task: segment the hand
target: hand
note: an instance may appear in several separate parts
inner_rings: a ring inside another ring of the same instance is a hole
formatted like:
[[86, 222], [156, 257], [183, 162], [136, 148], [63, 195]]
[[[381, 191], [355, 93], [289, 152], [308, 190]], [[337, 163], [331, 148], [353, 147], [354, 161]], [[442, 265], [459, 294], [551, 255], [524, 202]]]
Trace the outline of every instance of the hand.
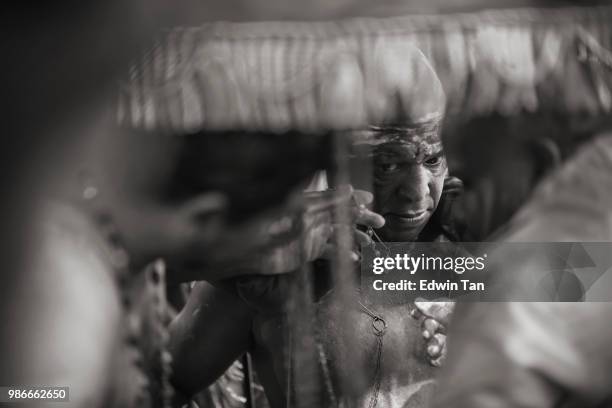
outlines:
[[[379, 214], [369, 209], [367, 206], [373, 202], [373, 197], [372, 193], [362, 190], [353, 190], [351, 186], [349, 200], [346, 205], [350, 205], [350, 217], [353, 224], [349, 225], [338, 223], [331, 224], [331, 232], [341, 232], [354, 235], [356, 246], [366, 246], [372, 244], [372, 238], [366, 233], [357, 228], [358, 225], [373, 229], [381, 228], [385, 223], [385, 219]], [[348, 252], [346, 255], [350, 257], [353, 261], [358, 261], [360, 258], [358, 251], [353, 249], [347, 251], [338, 247], [337, 243], [332, 241], [328, 241], [321, 254], [320, 258], [327, 259], [331, 259], [335, 256], [344, 252]]]
[[[373, 198], [372, 194], [367, 192], [353, 189], [348, 186], [339, 189], [304, 194], [305, 208], [304, 224], [305, 230], [304, 239], [305, 257], [308, 262], [323, 258], [330, 259], [334, 256], [347, 256], [355, 261], [359, 261], [359, 256], [355, 250], [341, 250], [332, 240], [334, 231], [341, 229], [346, 229], [347, 234], [354, 234], [358, 243], [365, 245], [371, 244], [371, 237], [356, 228], [356, 224], [364, 225], [369, 227], [378, 228], [385, 224], [383, 217], [367, 209], [366, 205], [372, 202]], [[273, 271], [267, 270], [237, 280], [237, 287], [242, 298], [251, 305], [259, 309], [272, 310], [279, 309], [290, 290], [294, 276], [291, 272], [296, 270], [300, 265], [301, 258], [291, 251], [292, 247], [283, 252], [276, 251], [277, 261], [276, 265], [283, 265]], [[337, 205], [350, 205], [350, 220], [355, 223], [351, 225], [345, 225], [338, 223], [332, 223], [333, 209]], [[273, 276], [264, 276], [260, 274], [275, 275]], [[278, 260], [282, 255], [282, 262]]]
[[441, 366], [445, 359], [447, 350], [446, 343], [446, 328], [448, 325], [450, 317], [454, 308], [454, 302], [446, 301], [427, 301], [420, 298], [415, 301], [416, 309], [412, 312], [412, 316], [416, 319], [421, 321], [422, 334], [426, 342], [426, 352], [428, 356], [430, 364], [437, 367]]

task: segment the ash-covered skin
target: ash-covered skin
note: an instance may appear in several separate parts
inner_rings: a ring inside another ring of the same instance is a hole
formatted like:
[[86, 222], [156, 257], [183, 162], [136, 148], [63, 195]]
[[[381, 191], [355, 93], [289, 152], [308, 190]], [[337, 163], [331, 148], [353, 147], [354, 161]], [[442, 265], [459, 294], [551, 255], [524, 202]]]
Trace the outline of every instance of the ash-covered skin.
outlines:
[[373, 151], [374, 177], [374, 210], [385, 218], [385, 224], [379, 231], [380, 237], [387, 241], [415, 241], [438, 206], [448, 170], [439, 133], [438, 121], [431, 121], [418, 126], [410, 126], [374, 127], [370, 129], [370, 137], [375, 147]]

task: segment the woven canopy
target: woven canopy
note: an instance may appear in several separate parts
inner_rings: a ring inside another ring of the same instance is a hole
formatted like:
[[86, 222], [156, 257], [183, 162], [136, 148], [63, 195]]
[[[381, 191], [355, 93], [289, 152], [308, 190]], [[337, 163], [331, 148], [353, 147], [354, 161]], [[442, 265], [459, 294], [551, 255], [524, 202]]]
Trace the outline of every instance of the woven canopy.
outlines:
[[169, 31], [160, 42], [135, 65], [122, 89], [119, 102], [119, 122], [130, 127], [188, 132], [231, 129], [282, 131], [290, 129], [307, 131], [363, 129], [374, 123], [417, 123], [425, 118], [444, 113], [465, 116], [499, 113], [509, 115], [524, 112], [546, 111], [585, 115], [608, 114], [612, 108], [612, 6], [576, 8], [496, 10], [458, 15], [412, 16], [378, 19], [371, 18], [326, 22], [213, 23], [194, 28], [179, 28]]

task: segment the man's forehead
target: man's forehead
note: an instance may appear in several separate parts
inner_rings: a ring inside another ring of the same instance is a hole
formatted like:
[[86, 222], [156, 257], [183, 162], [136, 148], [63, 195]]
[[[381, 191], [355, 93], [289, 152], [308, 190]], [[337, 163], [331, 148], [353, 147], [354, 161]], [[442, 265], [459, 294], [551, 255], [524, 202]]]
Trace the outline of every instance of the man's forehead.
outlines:
[[435, 121], [432, 121], [408, 126], [371, 126], [365, 133], [372, 139], [385, 143], [396, 142], [401, 143], [416, 144], [420, 143], [433, 144], [440, 142], [439, 122]]
[[355, 146], [360, 147], [369, 146], [371, 153], [376, 157], [382, 158], [386, 157], [407, 160], [414, 160], [418, 161], [423, 160], [427, 157], [438, 153], [442, 151], [442, 144], [439, 130], [439, 122], [435, 120], [408, 126], [372, 126], [366, 130], [361, 131], [356, 134]]
[[410, 140], [412, 141], [390, 142], [379, 145], [375, 148], [373, 154], [375, 158], [382, 159], [390, 159], [406, 161], [413, 161], [420, 162], [425, 160], [429, 157], [436, 154], [441, 153], [443, 149], [441, 141], [436, 142], [423, 140]]
[[376, 146], [381, 144], [393, 142], [415, 144], [434, 144], [440, 142], [440, 129], [441, 117], [437, 116], [419, 123], [395, 125], [372, 125], [365, 129], [352, 132], [353, 143], [357, 146], [364, 145]]

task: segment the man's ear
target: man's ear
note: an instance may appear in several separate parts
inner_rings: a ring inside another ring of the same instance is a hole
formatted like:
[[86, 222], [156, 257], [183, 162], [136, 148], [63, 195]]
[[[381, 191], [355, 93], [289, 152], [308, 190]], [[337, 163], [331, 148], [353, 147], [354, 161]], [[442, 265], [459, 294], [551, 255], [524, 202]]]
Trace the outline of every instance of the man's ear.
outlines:
[[535, 180], [537, 181], [551, 170], [557, 167], [562, 161], [560, 148], [551, 138], [543, 137], [533, 141], [533, 151], [535, 162]]
[[464, 187], [462, 180], [453, 176], [447, 175], [444, 181], [443, 189], [439, 204], [432, 218], [436, 220], [440, 226], [446, 230], [451, 227], [454, 222], [453, 204], [456, 199], [463, 193]]
[[443, 191], [442, 194], [449, 198], [455, 198], [463, 193], [464, 187], [462, 180], [458, 178], [453, 176], [447, 175], [444, 181]]

